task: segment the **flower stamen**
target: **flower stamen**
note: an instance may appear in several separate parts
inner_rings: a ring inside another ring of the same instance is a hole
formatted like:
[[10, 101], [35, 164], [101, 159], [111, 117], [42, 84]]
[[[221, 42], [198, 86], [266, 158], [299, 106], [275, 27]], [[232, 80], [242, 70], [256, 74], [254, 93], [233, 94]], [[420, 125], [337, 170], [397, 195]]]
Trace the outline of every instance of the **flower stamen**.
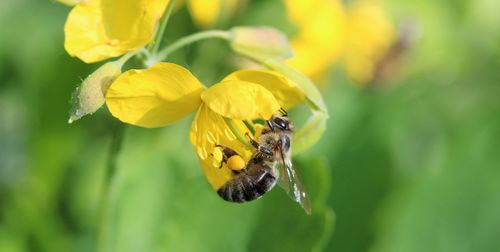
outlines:
[[239, 141], [244, 144], [247, 148], [252, 149], [253, 149], [251, 144], [250, 143], [247, 139], [238, 129], [234, 123], [232, 119], [224, 117], [224, 121], [233, 134], [234, 134]]

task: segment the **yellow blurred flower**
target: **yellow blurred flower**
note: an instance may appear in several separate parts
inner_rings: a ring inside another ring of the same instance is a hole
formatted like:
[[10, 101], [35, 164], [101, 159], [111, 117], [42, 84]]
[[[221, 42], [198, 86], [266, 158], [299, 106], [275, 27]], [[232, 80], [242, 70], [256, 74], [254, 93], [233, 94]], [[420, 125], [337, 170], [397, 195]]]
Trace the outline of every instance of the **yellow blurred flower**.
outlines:
[[73, 8], [69, 14], [65, 26], [65, 41], [64, 45], [66, 50], [71, 56], [75, 56], [87, 63], [95, 62], [122, 55], [128, 52], [136, 50], [143, 47], [152, 40], [153, 34], [157, 23], [163, 14], [167, 5], [170, 0], [87, 0], [83, 1], [79, 1]]
[[252, 151], [235, 132], [248, 133], [252, 132], [245, 123], [252, 125], [253, 119], [267, 119], [281, 107], [290, 108], [303, 100], [304, 96], [297, 86], [282, 75], [272, 71], [250, 70], [242, 70], [232, 73], [223, 80], [207, 89], [186, 68], [170, 63], [158, 63], [150, 68], [142, 70], [129, 70], [118, 77], [112, 84], [106, 94], [106, 103], [111, 113], [120, 120], [127, 123], [143, 127], [161, 127], [172, 123], [197, 110], [190, 132], [190, 139], [195, 148], [207, 177], [212, 186], [217, 189], [235, 175], [226, 165], [219, 169], [222, 158], [221, 149], [214, 146], [217, 144], [227, 146], [239, 153], [246, 162], [250, 159]]
[[[338, 59], [344, 48], [345, 34], [345, 14], [341, 3], [337, 0], [284, 0], [289, 20], [297, 29], [297, 33], [292, 36], [291, 41], [294, 57], [286, 62], [290, 65], [311, 78], [316, 79], [322, 76]], [[201, 0], [189, 0], [188, 5], [193, 19], [199, 26], [204, 28], [212, 26], [217, 20], [221, 14], [221, 11], [225, 11], [227, 16], [234, 13], [238, 5], [246, 1], [238, 0], [228, 0], [224, 1], [220, 0], [211, 1]]]
[[[314, 80], [321, 79], [334, 64], [340, 61], [344, 61], [346, 71], [350, 78], [361, 85], [373, 80], [378, 62], [381, 60], [395, 41], [395, 29], [393, 23], [388, 19], [380, 0], [355, 0], [345, 5], [339, 0], [283, 0], [290, 23], [294, 25], [297, 31], [290, 38], [293, 51], [293, 57], [285, 62]], [[217, 20], [223, 10], [233, 13], [241, 0], [216, 1], [190, 0], [188, 6], [195, 22], [202, 27], [212, 26]]]
[[348, 40], [345, 51], [345, 65], [347, 73], [354, 81], [360, 85], [365, 85], [373, 80], [377, 65], [386, 54], [396, 39], [395, 34], [395, 28], [393, 24], [387, 17], [385, 13], [381, 2], [376, 0], [357, 0], [348, 8], [347, 35]]
[[334, 63], [340, 59], [344, 60], [347, 74], [357, 83], [361, 85], [373, 80], [376, 69], [376, 65], [384, 56], [395, 40], [395, 30], [393, 25], [386, 15], [381, 1], [375, 0], [360, 0], [352, 1], [345, 9], [339, 1], [319, 0], [284, 0], [290, 21], [295, 25], [298, 31], [296, 35], [292, 37], [292, 45], [295, 55], [288, 63], [313, 79], [321, 78], [331, 66]]

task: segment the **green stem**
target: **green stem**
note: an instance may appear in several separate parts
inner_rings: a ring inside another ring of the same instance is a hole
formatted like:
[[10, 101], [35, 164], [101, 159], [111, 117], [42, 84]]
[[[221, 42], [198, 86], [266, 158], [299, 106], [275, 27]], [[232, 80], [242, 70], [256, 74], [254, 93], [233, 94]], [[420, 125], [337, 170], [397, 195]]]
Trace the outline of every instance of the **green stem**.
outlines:
[[125, 129], [125, 125], [120, 123], [117, 127], [113, 134], [113, 136], [107, 161], [107, 168], [105, 180], [106, 185], [110, 186], [109, 185], [113, 177], [116, 172], [116, 167], [117, 157], [121, 148], [121, 146], [123, 139]]
[[218, 38], [226, 40], [232, 40], [232, 35], [230, 32], [221, 30], [207, 30], [209, 31], [204, 31], [192, 34], [182, 38], [176, 41], [168, 46], [164, 48], [155, 56], [158, 61], [163, 61], [173, 52], [185, 46], [198, 41], [211, 38]]
[[224, 120], [226, 124], [234, 135], [235, 135], [238, 140], [246, 146], [251, 149], [255, 149], [253, 147], [248, 140], [238, 129], [232, 119], [228, 118], [224, 118]]
[[160, 22], [160, 24], [154, 38], [153, 43], [149, 44], [147, 49], [151, 52], [152, 56], [156, 54], [161, 44], [164, 34], [165, 31], [173, 9], [175, 5], [176, 0], [171, 0], [168, 4], [167, 8]]
[[129, 59], [138, 54], [142, 52], [142, 50], [138, 50], [136, 51], [130, 52], [124, 55], [116, 61], [121, 65], [119, 66], [123, 66]]
[[110, 225], [109, 221], [110, 213], [110, 196], [111, 186], [116, 173], [117, 167], [117, 158], [121, 148], [123, 140], [125, 128], [125, 124], [119, 124], [113, 133], [110, 149], [107, 160], [106, 171], [105, 175], [104, 180], [103, 188], [101, 192], [100, 203], [98, 226], [97, 235], [96, 239], [97, 251], [109, 251], [111, 250], [109, 242], [111, 237]]

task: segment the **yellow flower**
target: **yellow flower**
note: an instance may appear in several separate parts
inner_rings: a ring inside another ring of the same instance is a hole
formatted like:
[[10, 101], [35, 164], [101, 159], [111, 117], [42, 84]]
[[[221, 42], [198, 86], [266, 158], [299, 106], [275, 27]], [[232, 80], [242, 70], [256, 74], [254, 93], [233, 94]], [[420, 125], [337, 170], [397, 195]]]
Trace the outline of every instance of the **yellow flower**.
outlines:
[[385, 55], [395, 40], [395, 28], [386, 15], [380, 1], [374, 0], [358, 0], [348, 9], [348, 41], [345, 54], [345, 58], [346, 70], [349, 76], [360, 85], [365, 84], [373, 80], [376, 66]]
[[207, 177], [212, 186], [217, 189], [235, 175], [226, 165], [219, 169], [222, 158], [221, 150], [214, 145], [218, 144], [223, 145], [233, 149], [240, 154], [245, 161], [249, 161], [252, 151], [235, 132], [243, 134], [252, 132], [245, 123], [252, 125], [254, 119], [267, 119], [281, 107], [290, 108], [303, 100], [304, 96], [297, 86], [282, 75], [272, 71], [252, 70], [242, 70], [232, 73], [223, 80], [207, 89], [185, 68], [171, 63], [158, 63], [150, 68], [143, 70], [129, 70], [118, 77], [112, 84], [106, 94], [106, 103], [111, 113], [121, 121], [131, 124], [144, 127], [160, 127], [168, 125], [197, 110], [190, 132], [190, 139], [195, 148]]
[[[314, 79], [320, 78], [338, 59], [343, 51], [345, 42], [345, 15], [343, 7], [339, 0], [284, 0], [289, 20], [297, 29], [297, 33], [292, 36], [291, 41], [294, 57], [286, 62], [301, 72]], [[223, 1], [189, 0], [188, 5], [195, 22], [201, 27], [206, 28], [214, 25], [223, 10], [230, 14], [235, 12], [237, 5], [244, 1], [232, 0]]]
[[350, 4], [344, 9], [340, 1], [320, 0], [285, 0], [289, 19], [298, 29], [297, 35], [292, 37], [292, 46], [296, 56], [289, 60], [289, 64], [314, 79], [318, 79], [340, 58], [344, 59], [347, 73], [356, 83], [361, 84], [369, 82], [373, 79], [376, 65], [384, 56], [394, 40], [394, 27], [385, 14], [380, 0], [357, 0]]
[[64, 45], [66, 50], [71, 56], [75, 56], [87, 63], [95, 62], [122, 55], [128, 52], [136, 50], [143, 47], [151, 41], [156, 24], [163, 14], [169, 1], [167, 0], [85, 0], [78, 3], [71, 11], [68, 16], [65, 26], [65, 41]]
[[[341, 60], [345, 63], [345, 67], [348, 75], [359, 84], [370, 82], [374, 77], [376, 66], [386, 53], [395, 40], [395, 30], [393, 24], [387, 17], [380, 0], [356, 0], [344, 7], [341, 0], [283, 0], [286, 8], [288, 20], [295, 26], [297, 32], [290, 37], [293, 53], [293, 57], [285, 62], [309, 77], [316, 80], [321, 79], [334, 64]], [[212, 26], [220, 15], [222, 10], [233, 12], [240, 1], [236, 0], [225, 1], [219, 0], [214, 1], [190, 0], [188, 4], [195, 22], [202, 27]]]

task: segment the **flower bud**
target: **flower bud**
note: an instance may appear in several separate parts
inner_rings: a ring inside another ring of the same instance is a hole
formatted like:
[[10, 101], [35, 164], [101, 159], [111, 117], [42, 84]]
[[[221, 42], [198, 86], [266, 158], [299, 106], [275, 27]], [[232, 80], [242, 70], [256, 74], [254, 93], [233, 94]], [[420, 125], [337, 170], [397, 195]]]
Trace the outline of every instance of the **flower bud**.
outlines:
[[104, 104], [105, 100], [104, 95], [111, 84], [116, 77], [121, 74], [121, 67], [124, 63], [119, 61], [112, 62], [109, 62], [103, 65], [87, 77], [75, 91], [72, 96], [72, 108], [70, 112], [70, 117], [68, 122], [71, 123], [88, 114], [92, 114]]
[[290, 58], [292, 55], [292, 49], [285, 35], [276, 29], [269, 27], [236, 27], [231, 29], [233, 36], [231, 42], [231, 46], [234, 51], [240, 54], [254, 59], [265, 60], [271, 58], [282, 60]]

